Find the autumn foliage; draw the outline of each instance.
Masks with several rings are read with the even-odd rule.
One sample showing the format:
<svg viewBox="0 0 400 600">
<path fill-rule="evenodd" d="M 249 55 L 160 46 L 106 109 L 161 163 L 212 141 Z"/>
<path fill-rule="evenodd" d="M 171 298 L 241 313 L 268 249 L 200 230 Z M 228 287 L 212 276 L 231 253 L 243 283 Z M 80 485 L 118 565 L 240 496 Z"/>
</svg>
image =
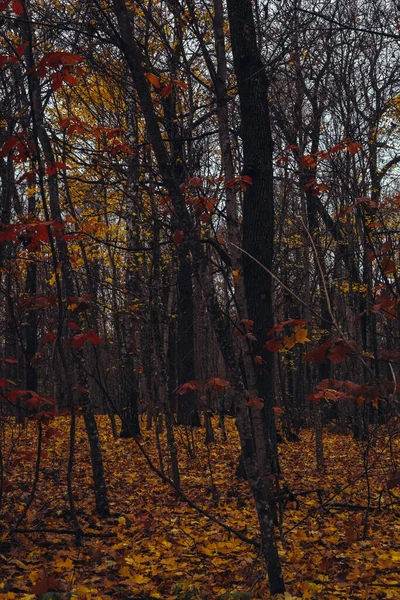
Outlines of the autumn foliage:
<svg viewBox="0 0 400 600">
<path fill-rule="evenodd" d="M 275 597 L 280 599 L 399 598 L 400 410 L 400 245 L 399 130 L 400 109 L 399 22 L 389 1 L 320 2 L 272 1 L 262 6 L 247 0 L 132 0 L 0 0 L 0 600 L 134 599 L 219 600 Z"/>
</svg>

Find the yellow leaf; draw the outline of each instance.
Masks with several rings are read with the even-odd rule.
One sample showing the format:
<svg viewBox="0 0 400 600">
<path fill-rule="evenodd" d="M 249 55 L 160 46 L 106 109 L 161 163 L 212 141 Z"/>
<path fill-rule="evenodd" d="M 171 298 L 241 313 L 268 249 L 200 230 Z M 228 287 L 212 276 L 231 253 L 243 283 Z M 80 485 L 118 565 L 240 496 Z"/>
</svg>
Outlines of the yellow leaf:
<svg viewBox="0 0 400 600">
<path fill-rule="evenodd" d="M 296 333 L 290 336 L 285 336 L 284 339 L 284 347 L 289 350 L 293 348 L 295 346 L 296 342 Z"/>
<path fill-rule="evenodd" d="M 309 342 L 310 340 L 307 336 L 308 332 L 307 328 L 300 328 L 296 331 L 295 335 L 295 339 L 297 343 L 301 343 L 302 344 L 306 342 Z"/>
<path fill-rule="evenodd" d="M 148 583 L 150 580 L 149 578 L 144 576 L 140 574 L 138 574 L 131 578 L 135 583 L 140 584 Z"/>
<path fill-rule="evenodd" d="M 119 569 L 119 575 L 124 578 L 131 579 L 131 572 L 129 568 L 130 567 L 124 566 Z"/>
<path fill-rule="evenodd" d="M 39 572 L 37 571 L 31 571 L 28 576 L 29 579 L 32 584 L 35 584 L 39 578 Z"/>
<path fill-rule="evenodd" d="M 56 569 L 59 573 L 60 572 L 64 570 L 70 570 L 74 568 L 74 564 L 70 558 L 68 558 L 64 560 L 60 558 L 55 562 Z"/>
</svg>

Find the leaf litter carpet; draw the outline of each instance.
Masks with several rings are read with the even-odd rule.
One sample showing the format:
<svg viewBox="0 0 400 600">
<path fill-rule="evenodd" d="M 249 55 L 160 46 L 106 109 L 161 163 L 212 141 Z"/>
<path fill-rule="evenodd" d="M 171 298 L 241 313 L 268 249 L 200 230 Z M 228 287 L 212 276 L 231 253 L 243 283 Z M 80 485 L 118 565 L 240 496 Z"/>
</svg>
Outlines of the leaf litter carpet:
<svg viewBox="0 0 400 600">
<path fill-rule="evenodd" d="M 108 418 L 99 416 L 98 421 L 102 443 L 111 513 L 109 518 L 101 519 L 95 514 L 88 444 L 80 417 L 78 423 L 73 488 L 80 525 L 86 534 L 80 547 L 75 546 L 69 509 L 66 480 L 69 443 L 69 419 L 61 416 L 45 427 L 39 483 L 33 502 L 20 528 L 25 532 L 9 536 L 30 494 L 34 475 L 37 444 L 37 423 L 31 420 L 23 431 L 10 420 L 3 430 L 4 495 L 0 515 L 0 599 L 44 600 L 84 599 L 89 600 L 161 598 L 167 600 L 268 599 L 269 595 L 265 568 L 258 548 L 243 541 L 191 507 L 152 471 L 134 440 L 113 439 Z M 387 489 L 387 481 L 395 470 L 400 453 L 400 442 L 393 437 L 389 445 L 386 431 L 378 432 L 377 443 L 370 447 L 347 436 L 324 432 L 326 474 L 318 474 L 315 468 L 315 441 L 312 431 L 302 431 L 300 442 L 284 443 L 279 446 L 282 475 L 279 485 L 283 504 L 277 529 L 278 542 L 287 590 L 284 599 L 400 599 L 400 488 Z M 257 540 L 256 515 L 247 483 L 234 476 L 240 449 L 233 419 L 226 418 L 227 441 L 213 419 L 215 442 L 206 446 L 204 428 L 193 431 L 193 437 L 181 427 L 175 429 L 183 493 L 200 508 L 250 538 Z M 158 469 L 160 465 L 155 434 L 144 429 L 141 444 Z M 166 439 L 162 433 L 160 447 L 166 472 L 169 476 Z M 188 442 L 193 442 L 195 457 L 188 452 Z M 288 495 L 285 485 L 298 496 Z"/>
</svg>

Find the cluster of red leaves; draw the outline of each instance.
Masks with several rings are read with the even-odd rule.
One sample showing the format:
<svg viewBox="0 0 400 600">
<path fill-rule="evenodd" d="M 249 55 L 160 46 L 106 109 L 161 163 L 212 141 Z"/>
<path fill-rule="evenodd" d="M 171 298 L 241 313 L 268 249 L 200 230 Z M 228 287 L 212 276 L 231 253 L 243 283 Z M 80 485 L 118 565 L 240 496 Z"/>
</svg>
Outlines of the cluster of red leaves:
<svg viewBox="0 0 400 600">
<path fill-rule="evenodd" d="M 343 338 L 338 338 L 334 340 L 330 339 L 326 341 L 318 347 L 303 355 L 303 361 L 313 361 L 319 365 L 323 363 L 327 357 L 332 363 L 340 363 L 344 361 L 346 357 L 352 354 L 356 347 L 356 342 L 352 340 L 347 340 Z"/>
<path fill-rule="evenodd" d="M 183 395 L 188 392 L 195 391 L 200 392 L 202 391 L 213 390 L 217 392 L 225 388 L 230 388 L 230 383 L 218 377 L 213 377 L 205 381 L 203 387 L 196 381 L 193 380 L 180 385 L 177 391 L 178 395 Z"/>
<path fill-rule="evenodd" d="M 299 147 L 295 145 L 288 145 L 285 149 L 286 151 L 290 150 L 294 151 L 294 155 L 298 157 L 298 163 L 300 168 L 307 169 L 315 169 L 320 161 L 328 160 L 335 154 L 346 149 L 351 154 L 357 154 L 363 145 L 349 138 L 345 138 L 340 142 L 331 147 L 326 150 L 321 150 L 309 155 L 299 155 Z M 282 166 L 289 162 L 289 156 L 287 153 L 278 157 L 276 162 L 277 166 Z"/>
<path fill-rule="evenodd" d="M 314 402 L 317 402 L 323 399 L 332 401 L 347 400 L 353 400 L 360 406 L 366 403 L 376 403 L 380 396 L 378 385 L 357 384 L 349 380 L 325 379 L 318 384 L 316 392 L 307 396 L 307 400 Z"/>
<path fill-rule="evenodd" d="M 56 237 L 64 237 L 64 223 L 53 220 L 51 221 L 42 221 L 25 223 L 20 221 L 9 225 L 0 224 L 0 243 L 3 242 L 8 241 L 21 244 L 25 247 L 32 249 L 38 249 L 42 243 L 49 243 L 50 239 L 50 234 Z"/>
<path fill-rule="evenodd" d="M 45 54 L 29 72 L 35 71 L 40 78 L 44 78 L 50 71 L 51 87 L 56 92 L 62 85 L 65 82 L 72 86 L 78 85 L 77 75 L 82 74 L 82 68 L 77 65 L 85 61 L 82 56 L 72 53 L 61 51 L 56 51 Z"/>
</svg>

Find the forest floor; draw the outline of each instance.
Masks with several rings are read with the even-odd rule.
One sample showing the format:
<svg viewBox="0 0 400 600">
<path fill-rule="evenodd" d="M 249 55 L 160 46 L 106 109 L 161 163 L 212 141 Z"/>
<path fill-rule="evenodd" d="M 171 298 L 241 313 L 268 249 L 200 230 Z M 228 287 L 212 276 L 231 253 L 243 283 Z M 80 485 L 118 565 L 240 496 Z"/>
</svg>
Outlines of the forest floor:
<svg viewBox="0 0 400 600">
<path fill-rule="evenodd" d="M 76 505 L 82 529 L 93 537 L 84 537 L 81 547 L 74 546 L 74 536 L 58 532 L 72 529 L 68 504 L 66 477 L 69 444 L 68 419 L 60 417 L 45 428 L 41 473 L 34 501 L 21 528 L 32 530 L 51 529 L 52 533 L 21 533 L 10 539 L 6 532 L 14 525 L 30 493 L 36 459 L 37 423 L 31 421 L 25 430 L 7 428 L 7 444 L 2 456 L 5 466 L 5 487 L 0 526 L 0 598 L 24 600 L 77 598 L 91 600 L 151 598 L 216 600 L 220 599 L 269 598 L 265 569 L 257 548 L 242 541 L 190 506 L 152 471 L 134 440 L 113 439 L 107 417 L 99 417 L 111 512 L 110 518 L 99 519 L 94 512 L 88 444 L 79 418 L 73 483 Z M 287 590 L 284 598 L 322 599 L 361 598 L 365 599 L 400 598 L 400 509 L 398 488 L 388 493 L 384 484 L 394 469 L 385 435 L 369 451 L 370 511 L 366 514 L 367 492 L 363 462 L 365 443 L 354 441 L 351 437 L 324 432 L 326 475 L 319 475 L 315 468 L 315 441 L 311 431 L 302 431 L 300 442 L 279 444 L 282 482 L 297 494 L 298 506 L 290 500 L 284 510 L 279 545 Z M 204 428 L 194 432 L 195 458 L 189 456 L 184 428 L 176 429 L 183 492 L 199 507 L 249 538 L 257 538 L 256 516 L 247 483 L 234 477 L 239 451 L 233 419 L 226 418 L 227 441 L 223 440 L 217 421 L 213 421 L 216 441 L 206 448 Z M 159 461 L 154 432 L 143 431 L 141 445 L 158 467 Z M 166 441 L 162 435 L 161 448 L 167 465 Z M 400 458 L 400 445 L 397 441 L 391 451 Z M 213 497 L 210 464 L 215 492 Z"/>
</svg>

